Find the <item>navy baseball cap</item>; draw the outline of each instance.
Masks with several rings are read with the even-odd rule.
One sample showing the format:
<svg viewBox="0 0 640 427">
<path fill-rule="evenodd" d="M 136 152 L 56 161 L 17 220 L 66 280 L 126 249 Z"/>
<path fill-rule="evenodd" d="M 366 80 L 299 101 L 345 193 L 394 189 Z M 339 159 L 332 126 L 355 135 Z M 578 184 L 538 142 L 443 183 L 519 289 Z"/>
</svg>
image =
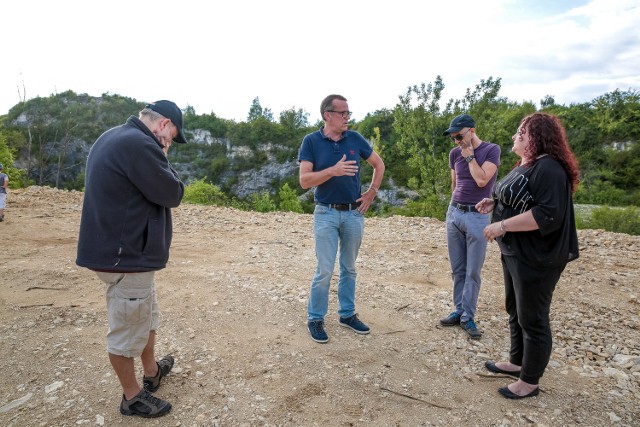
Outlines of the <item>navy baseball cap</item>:
<svg viewBox="0 0 640 427">
<path fill-rule="evenodd" d="M 471 128 L 475 128 L 476 125 L 474 119 L 470 115 L 466 114 L 462 114 L 455 117 L 451 122 L 449 128 L 442 135 L 448 135 L 453 132 L 458 132 L 462 129 L 466 127 Z"/>
<path fill-rule="evenodd" d="M 166 100 L 161 100 L 148 104 L 144 107 L 154 111 L 166 118 L 170 119 L 172 123 L 178 128 L 178 134 L 175 139 L 176 142 L 181 143 L 187 143 L 183 133 L 183 119 L 182 112 L 174 102 Z"/>
</svg>

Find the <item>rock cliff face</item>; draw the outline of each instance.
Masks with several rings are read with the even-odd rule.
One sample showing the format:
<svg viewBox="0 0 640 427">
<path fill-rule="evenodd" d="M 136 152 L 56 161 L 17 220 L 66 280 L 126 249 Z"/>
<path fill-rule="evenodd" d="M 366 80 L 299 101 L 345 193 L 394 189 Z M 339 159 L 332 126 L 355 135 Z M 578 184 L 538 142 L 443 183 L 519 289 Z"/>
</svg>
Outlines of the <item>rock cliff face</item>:
<svg viewBox="0 0 640 427">
<path fill-rule="evenodd" d="M 265 191 L 275 192 L 278 188 L 273 188 L 272 183 L 275 180 L 281 180 L 293 175 L 297 174 L 298 169 L 298 165 L 297 161 L 290 161 L 283 163 L 270 163 L 260 168 L 243 172 L 238 177 L 238 183 L 232 187 L 233 193 L 242 199 L 253 193 L 259 193 Z"/>
<path fill-rule="evenodd" d="M 256 168 L 239 172 L 231 170 L 224 173 L 221 179 L 222 183 L 237 182 L 231 186 L 231 193 L 240 198 L 245 198 L 254 193 L 268 192 L 274 194 L 279 190 L 273 184 L 293 176 L 297 176 L 299 166 L 297 160 L 291 160 L 279 162 L 277 158 L 278 153 L 289 150 L 289 148 L 278 144 L 266 143 L 258 145 L 255 150 L 247 146 L 235 146 L 226 138 L 213 138 L 209 131 L 203 130 L 190 131 L 190 142 L 206 145 L 219 144 L 225 147 L 227 160 L 232 164 L 243 160 L 250 159 L 258 152 L 266 156 L 267 163 Z M 417 198 L 418 194 L 413 191 L 401 188 L 395 186 L 393 180 L 388 180 L 390 189 L 381 190 L 378 196 L 380 200 L 395 206 L 403 205 L 407 199 Z M 177 171 L 185 173 L 186 178 L 195 172 L 189 169 L 187 164 L 176 164 Z M 368 184 L 363 182 L 364 190 Z M 306 193 L 300 197 L 307 197 Z"/>
</svg>

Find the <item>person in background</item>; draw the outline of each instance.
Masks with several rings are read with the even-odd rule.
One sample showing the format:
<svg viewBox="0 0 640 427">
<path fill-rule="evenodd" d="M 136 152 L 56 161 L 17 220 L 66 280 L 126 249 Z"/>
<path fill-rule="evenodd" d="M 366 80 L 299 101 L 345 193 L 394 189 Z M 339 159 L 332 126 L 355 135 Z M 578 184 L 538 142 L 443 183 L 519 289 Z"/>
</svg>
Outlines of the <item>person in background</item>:
<svg viewBox="0 0 640 427">
<path fill-rule="evenodd" d="M 558 117 L 544 113 L 535 113 L 524 118 L 512 138 L 514 142 L 512 150 L 520 159 L 513 170 L 496 184 L 492 198 L 485 198 L 476 206 L 479 211 L 487 213 L 493 210 L 492 223 L 483 230 L 487 241 L 496 240 L 500 248 L 505 287 L 505 304 L 509 319 L 510 337 L 510 359 L 506 361 L 484 363 L 487 369 L 496 373 L 504 373 L 520 377 L 517 381 L 497 390 L 508 399 L 520 399 L 535 396 L 539 394 L 539 381 L 550 359 L 552 347 L 552 336 L 549 317 L 553 292 L 567 263 L 579 257 L 579 250 L 572 197 L 579 183 L 579 173 L 576 158 L 569 148 L 563 127 Z"/>
<path fill-rule="evenodd" d="M 94 271 L 105 284 L 109 329 L 107 336 L 107 349 L 110 362 L 117 375 L 123 391 L 120 409 L 121 414 L 155 418 L 166 414 L 171 410 L 171 404 L 152 395 L 160 387 L 161 379 L 170 372 L 175 360 L 170 354 L 157 361 L 154 354 L 156 334 L 159 324 L 159 314 L 154 281 L 155 272 L 166 267 L 172 236 L 171 209 L 180 205 L 184 192 L 184 185 L 166 157 L 173 140 L 185 144 L 182 112 L 172 101 L 162 100 L 146 105 L 137 118 L 131 115 L 124 125 L 115 127 L 102 134 L 91 147 L 86 164 L 85 187 L 76 263 Z M 134 361 L 139 356 L 143 369 L 143 388 L 136 379 Z"/>
<path fill-rule="evenodd" d="M 477 211 L 475 205 L 485 197 L 489 197 L 497 176 L 497 170 L 500 163 L 500 146 L 481 140 L 476 133 L 476 124 L 473 118 L 466 113 L 454 117 L 444 135 L 449 135 L 456 145 L 449 153 L 449 165 L 451 169 L 452 187 L 452 198 L 446 214 L 446 233 L 449 258 L 452 271 L 454 311 L 439 321 L 442 326 L 460 326 L 465 330 L 471 339 L 480 339 L 482 335 L 475 322 L 475 318 L 481 283 L 481 270 L 484 263 L 487 245 L 483 235 L 483 230 L 490 222 L 490 215 Z"/>
<path fill-rule="evenodd" d="M 338 312 L 340 325 L 351 329 L 359 334 L 369 334 L 370 328 L 359 319 L 355 311 L 356 262 L 364 231 L 364 213 L 368 210 L 376 196 L 383 179 L 385 168 L 383 161 L 363 136 L 356 132 L 348 130 L 348 123 L 351 115 L 346 98 L 340 95 L 329 95 L 321 102 L 320 111 L 325 125 L 318 130 L 304 137 L 299 153 L 299 179 L 301 187 L 305 189 L 315 187 L 314 234 L 317 266 L 311 285 L 308 307 L 307 324 L 312 340 L 325 344 L 329 339 L 324 327 L 324 321 L 328 308 L 329 289 L 338 250 L 340 250 L 338 290 Z M 373 168 L 372 181 L 367 191 L 361 195 L 360 171 L 359 167 L 360 159 L 365 159 Z"/>
<path fill-rule="evenodd" d="M 4 210 L 6 206 L 6 199 L 9 181 L 8 175 L 4 173 L 3 166 L 4 165 L 0 164 L 0 222 L 4 221 Z"/>
</svg>

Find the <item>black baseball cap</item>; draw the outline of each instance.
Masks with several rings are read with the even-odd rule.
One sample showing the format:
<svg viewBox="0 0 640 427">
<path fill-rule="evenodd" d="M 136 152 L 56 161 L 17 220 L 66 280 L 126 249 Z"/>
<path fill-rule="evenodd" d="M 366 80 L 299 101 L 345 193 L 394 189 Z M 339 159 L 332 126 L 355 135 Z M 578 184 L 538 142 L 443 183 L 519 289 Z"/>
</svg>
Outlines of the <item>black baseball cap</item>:
<svg viewBox="0 0 640 427">
<path fill-rule="evenodd" d="M 148 104 L 144 107 L 154 111 L 166 118 L 170 119 L 172 123 L 178 128 L 178 134 L 175 139 L 176 142 L 181 143 L 187 143 L 183 133 L 183 119 L 182 112 L 174 102 L 166 100 L 160 100 Z"/>
<path fill-rule="evenodd" d="M 451 122 L 449 128 L 442 135 L 448 135 L 453 132 L 458 132 L 462 129 L 466 127 L 475 128 L 476 125 L 474 119 L 470 115 L 466 114 L 462 114 L 455 117 Z"/>
</svg>

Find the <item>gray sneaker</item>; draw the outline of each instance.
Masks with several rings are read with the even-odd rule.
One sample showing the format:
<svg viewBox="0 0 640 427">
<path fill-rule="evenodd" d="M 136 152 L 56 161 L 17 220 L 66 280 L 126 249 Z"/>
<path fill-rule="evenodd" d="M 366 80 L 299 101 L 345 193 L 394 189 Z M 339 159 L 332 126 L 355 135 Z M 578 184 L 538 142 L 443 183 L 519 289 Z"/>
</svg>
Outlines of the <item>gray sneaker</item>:
<svg viewBox="0 0 640 427">
<path fill-rule="evenodd" d="M 156 392 L 160 386 L 161 379 L 168 374 L 171 370 L 174 364 L 174 358 L 170 355 L 165 355 L 160 361 L 156 362 L 158 366 L 158 371 L 155 377 L 150 377 L 144 376 L 143 381 L 144 389 L 150 392 Z"/>
<path fill-rule="evenodd" d="M 151 418 L 160 417 L 169 413 L 172 407 L 170 403 L 154 396 L 143 388 L 139 394 L 135 396 L 130 400 L 126 400 L 123 394 L 120 410 L 121 414 L 129 416 L 135 415 L 146 418 Z"/>
<path fill-rule="evenodd" d="M 460 322 L 460 326 L 467 332 L 471 339 L 479 339 L 482 337 L 482 333 L 477 327 L 473 319 L 471 319 L 465 322 Z"/>
<path fill-rule="evenodd" d="M 452 313 L 447 316 L 447 317 L 440 319 L 440 324 L 443 326 L 452 326 L 459 325 L 460 323 L 461 318 L 461 314 L 460 314 L 456 312 L 452 312 Z"/>
</svg>

